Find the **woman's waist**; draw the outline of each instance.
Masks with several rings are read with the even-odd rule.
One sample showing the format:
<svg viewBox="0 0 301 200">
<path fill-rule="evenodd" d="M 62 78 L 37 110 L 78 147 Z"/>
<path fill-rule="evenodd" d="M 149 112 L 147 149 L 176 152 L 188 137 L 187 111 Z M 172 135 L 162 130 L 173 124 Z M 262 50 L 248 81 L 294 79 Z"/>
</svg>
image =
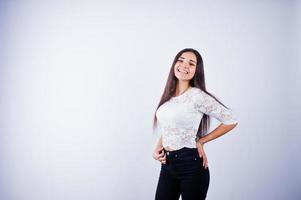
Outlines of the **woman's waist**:
<svg viewBox="0 0 301 200">
<path fill-rule="evenodd" d="M 197 148 L 193 147 L 183 147 L 179 149 L 177 149 L 175 150 L 169 147 L 164 147 L 164 150 L 167 156 L 170 157 L 182 157 L 190 155 L 196 155 L 194 154 L 198 153 Z"/>
<path fill-rule="evenodd" d="M 199 160 L 199 156 L 198 153 L 197 148 L 192 148 L 184 147 L 182 148 L 177 150 L 169 151 L 164 149 L 164 150 L 166 153 L 166 164 L 170 164 L 181 167 L 186 166 L 187 163 L 187 167 L 191 166 L 191 164 L 197 162 L 195 161 Z"/>
<path fill-rule="evenodd" d="M 180 137 L 182 136 L 170 136 L 162 135 L 162 143 L 164 148 L 168 151 L 173 151 L 178 150 L 184 147 L 191 148 L 196 148 L 196 136 L 187 136 L 187 135 Z"/>
</svg>

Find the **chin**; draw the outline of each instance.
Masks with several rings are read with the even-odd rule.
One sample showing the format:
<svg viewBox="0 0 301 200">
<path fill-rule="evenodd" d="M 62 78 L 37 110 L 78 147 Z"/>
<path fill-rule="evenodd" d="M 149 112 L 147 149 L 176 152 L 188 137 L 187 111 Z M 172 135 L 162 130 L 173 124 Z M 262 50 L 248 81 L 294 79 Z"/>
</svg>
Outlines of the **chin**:
<svg viewBox="0 0 301 200">
<path fill-rule="evenodd" d="M 186 78 L 181 78 L 177 77 L 178 80 L 183 81 L 189 81 L 192 80 L 188 78 L 184 79 Z"/>
</svg>

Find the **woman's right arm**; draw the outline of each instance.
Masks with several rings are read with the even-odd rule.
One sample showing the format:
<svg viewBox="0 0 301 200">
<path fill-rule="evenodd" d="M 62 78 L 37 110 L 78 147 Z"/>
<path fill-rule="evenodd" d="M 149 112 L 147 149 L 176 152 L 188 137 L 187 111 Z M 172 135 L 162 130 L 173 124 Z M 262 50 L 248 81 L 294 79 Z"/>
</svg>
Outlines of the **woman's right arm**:
<svg viewBox="0 0 301 200">
<path fill-rule="evenodd" d="M 166 163 L 166 155 L 163 149 L 162 141 L 162 137 L 161 135 L 155 147 L 155 149 L 153 153 L 153 157 L 154 159 L 159 161 L 164 164 Z"/>
<path fill-rule="evenodd" d="M 157 149 L 158 148 L 162 148 L 163 147 L 162 142 L 162 135 L 161 135 L 157 143 L 156 148 Z"/>
</svg>

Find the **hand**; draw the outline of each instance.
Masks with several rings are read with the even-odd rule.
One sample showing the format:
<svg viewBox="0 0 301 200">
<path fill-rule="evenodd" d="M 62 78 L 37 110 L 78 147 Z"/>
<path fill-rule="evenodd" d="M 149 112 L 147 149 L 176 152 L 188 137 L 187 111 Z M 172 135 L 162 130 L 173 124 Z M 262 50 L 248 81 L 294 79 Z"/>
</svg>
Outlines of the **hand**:
<svg viewBox="0 0 301 200">
<path fill-rule="evenodd" d="M 208 162 L 207 157 L 204 150 L 202 141 L 198 141 L 197 144 L 197 149 L 200 157 L 203 157 L 203 165 L 205 169 L 208 167 Z"/>
<path fill-rule="evenodd" d="M 166 164 L 166 154 L 163 149 L 163 147 L 159 147 L 161 148 L 156 148 L 153 153 L 153 157 L 154 159 L 159 161 L 163 164 Z"/>
</svg>

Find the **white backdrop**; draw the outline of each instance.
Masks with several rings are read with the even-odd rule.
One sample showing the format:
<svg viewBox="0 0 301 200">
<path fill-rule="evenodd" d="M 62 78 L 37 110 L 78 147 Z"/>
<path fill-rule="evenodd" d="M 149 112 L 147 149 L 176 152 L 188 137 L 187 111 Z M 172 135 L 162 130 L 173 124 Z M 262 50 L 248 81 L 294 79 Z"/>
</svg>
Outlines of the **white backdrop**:
<svg viewBox="0 0 301 200">
<path fill-rule="evenodd" d="M 161 96 L 173 58 L 182 48 L 191 47 L 197 49 L 203 55 L 207 89 L 235 111 L 239 120 L 238 126 L 228 134 L 206 144 L 205 148 L 209 160 L 210 180 L 208 199 L 213 200 L 285 199 L 296 200 L 301 198 L 300 157 L 298 151 L 301 143 L 299 122 L 300 110 L 300 56 L 300 20 L 301 6 L 300 1 L 240 1 L 152 1 L 147 2 L 133 1 L 33 1 L 1 1 L 0 16 L 1 50 L 0 87 L 1 91 L 0 112 L 0 200 L 85 200 L 108 199 L 153 200 L 160 169 L 160 163 L 152 159 L 151 155 L 158 135 L 152 133 L 153 114 Z M 212 128 L 219 124 L 215 119 Z"/>
</svg>

